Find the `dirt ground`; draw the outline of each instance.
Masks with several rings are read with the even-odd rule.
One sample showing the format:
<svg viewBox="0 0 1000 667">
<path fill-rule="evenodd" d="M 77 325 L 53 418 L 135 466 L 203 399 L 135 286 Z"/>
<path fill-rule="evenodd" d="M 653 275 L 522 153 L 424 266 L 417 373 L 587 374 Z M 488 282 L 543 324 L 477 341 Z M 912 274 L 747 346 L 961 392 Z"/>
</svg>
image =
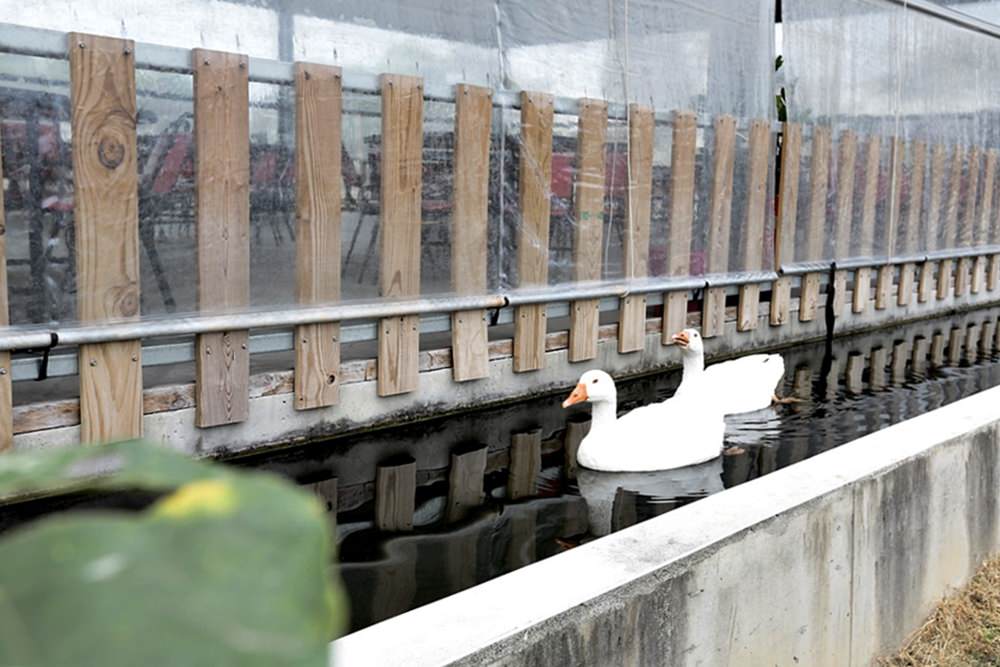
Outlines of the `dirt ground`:
<svg viewBox="0 0 1000 667">
<path fill-rule="evenodd" d="M 986 562 L 964 590 L 944 600 L 920 628 L 914 633 L 898 654 L 878 661 L 885 667 L 1000 667 L 1000 557 Z"/>
</svg>

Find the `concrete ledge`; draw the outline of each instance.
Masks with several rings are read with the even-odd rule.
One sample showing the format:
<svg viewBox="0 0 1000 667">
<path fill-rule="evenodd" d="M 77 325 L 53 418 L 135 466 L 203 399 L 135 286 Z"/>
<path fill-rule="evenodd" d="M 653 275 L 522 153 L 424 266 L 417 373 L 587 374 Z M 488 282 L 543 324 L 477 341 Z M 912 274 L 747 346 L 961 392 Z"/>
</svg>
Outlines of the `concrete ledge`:
<svg viewBox="0 0 1000 667">
<path fill-rule="evenodd" d="M 610 665 L 695 664 L 866 665 L 876 656 L 897 647 L 945 594 L 967 581 L 982 560 L 1000 550 L 1000 388 L 995 388 L 858 440 L 779 471 L 342 638 L 331 646 L 339 665 L 442 665 L 447 664 Z"/>
</svg>

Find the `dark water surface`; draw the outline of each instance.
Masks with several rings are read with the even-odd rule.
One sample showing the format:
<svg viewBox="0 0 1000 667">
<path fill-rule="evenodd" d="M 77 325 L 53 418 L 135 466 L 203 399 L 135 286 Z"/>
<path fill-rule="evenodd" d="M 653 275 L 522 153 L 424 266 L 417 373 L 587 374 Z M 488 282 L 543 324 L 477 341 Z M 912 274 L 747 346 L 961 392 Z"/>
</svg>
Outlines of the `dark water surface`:
<svg viewBox="0 0 1000 667">
<path fill-rule="evenodd" d="M 351 597 L 353 629 L 358 629 L 527 565 L 587 541 L 768 473 L 890 425 L 1000 384 L 1000 307 L 902 327 L 781 350 L 787 370 L 781 393 L 801 401 L 727 419 L 724 455 L 703 465 L 657 473 L 610 474 L 577 469 L 564 451 L 567 423 L 589 420 L 589 408 L 562 410 L 562 394 L 246 457 L 231 463 L 271 470 L 314 488 L 336 517 L 340 572 Z M 377 465 L 401 461 L 415 461 L 417 486 L 412 532 L 389 532 L 376 529 L 374 491 Z M 37 516 L 67 509 L 143 506 L 149 499 L 105 496 L 55 499 L 0 508 L 0 529 L 17 526 Z M 449 479 L 452 454 L 486 448 L 486 472 L 482 482 L 483 503 L 458 511 L 450 499 L 457 481 Z M 513 500 L 508 470 L 512 436 L 528 432 L 539 443 L 541 464 L 530 495 Z M 619 411 L 669 398 L 679 382 L 679 373 L 671 372 L 618 383 Z"/>
</svg>

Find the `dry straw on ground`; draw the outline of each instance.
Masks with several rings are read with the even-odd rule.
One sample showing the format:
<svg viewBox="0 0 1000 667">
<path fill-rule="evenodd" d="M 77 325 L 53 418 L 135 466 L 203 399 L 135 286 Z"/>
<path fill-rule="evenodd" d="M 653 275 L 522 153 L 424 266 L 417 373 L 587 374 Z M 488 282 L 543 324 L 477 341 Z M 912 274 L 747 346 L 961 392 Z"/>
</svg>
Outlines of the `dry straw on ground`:
<svg viewBox="0 0 1000 667">
<path fill-rule="evenodd" d="M 878 661 L 886 667 L 1000 667 L 1000 558 L 986 562 L 964 590 L 943 601 L 897 655 Z"/>
</svg>

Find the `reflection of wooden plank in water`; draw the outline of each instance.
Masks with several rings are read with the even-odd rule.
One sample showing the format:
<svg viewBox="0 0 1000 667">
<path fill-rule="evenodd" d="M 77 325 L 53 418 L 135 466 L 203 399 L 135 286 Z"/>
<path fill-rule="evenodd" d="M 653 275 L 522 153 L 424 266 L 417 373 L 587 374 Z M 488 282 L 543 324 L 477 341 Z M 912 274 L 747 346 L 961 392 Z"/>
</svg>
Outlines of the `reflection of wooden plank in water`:
<svg viewBox="0 0 1000 667">
<path fill-rule="evenodd" d="M 451 466 L 449 474 L 448 493 L 447 521 L 453 522 L 463 519 L 470 510 L 481 505 L 484 499 L 483 481 L 487 459 L 487 449 L 485 446 L 471 451 L 451 453 Z"/>
<path fill-rule="evenodd" d="M 944 364 L 944 351 L 946 342 L 944 336 L 941 332 L 935 332 L 932 337 L 930 359 L 933 366 L 938 367 Z"/>
<path fill-rule="evenodd" d="M 535 495 L 537 478 L 541 469 L 541 428 L 529 432 L 513 434 L 511 439 L 509 473 L 507 486 L 508 498 L 514 500 Z"/>
<path fill-rule="evenodd" d="M 331 478 L 310 484 L 311 488 L 315 496 L 323 507 L 328 518 L 331 528 L 335 531 L 338 506 L 338 480 L 335 476 Z"/>
<path fill-rule="evenodd" d="M 870 367 L 869 384 L 872 390 L 875 391 L 883 389 L 886 384 L 886 375 L 887 349 L 880 347 L 874 347 L 871 351 L 870 359 L 871 359 Z"/>
<path fill-rule="evenodd" d="M 893 384 L 901 384 L 905 382 L 906 378 L 906 368 L 909 360 L 910 346 L 907 341 L 896 341 L 893 346 L 892 362 L 891 369 L 891 379 Z"/>
<path fill-rule="evenodd" d="M 966 329 L 964 343 L 964 351 L 963 358 L 970 363 L 976 362 L 979 344 L 980 332 L 980 326 L 977 324 L 971 324 Z"/>
<path fill-rule="evenodd" d="M 379 465 L 376 474 L 375 503 L 375 522 L 378 529 L 384 531 L 412 531 L 415 505 L 416 483 L 416 464 L 414 460 L 404 463 Z"/>
<path fill-rule="evenodd" d="M 444 540 L 445 553 L 444 558 L 445 564 L 444 573 L 447 584 L 447 593 L 452 594 L 476 585 L 480 580 L 477 572 L 479 556 L 479 545 L 483 529 L 471 526 L 450 534 L 448 539 Z"/>
<path fill-rule="evenodd" d="M 536 509 L 531 502 L 505 507 L 504 514 L 507 518 L 507 525 L 509 529 L 509 538 L 505 554 L 503 571 L 508 572 L 523 566 L 530 565 L 536 561 Z"/>
<path fill-rule="evenodd" d="M 862 378 L 864 369 L 865 357 L 861 352 L 853 352 L 848 355 L 846 370 L 846 375 L 845 382 L 847 391 L 852 394 L 860 394 L 863 390 L 863 382 Z"/>
<path fill-rule="evenodd" d="M 374 570 L 375 580 L 372 595 L 372 622 L 377 622 L 398 615 L 412 608 L 417 589 L 416 563 L 417 544 L 411 537 L 394 538 L 387 542 L 385 551 L 390 554 L 388 563 Z"/>
<path fill-rule="evenodd" d="M 616 492 L 612 507 L 611 524 L 611 531 L 614 532 L 635 525 L 638 521 L 637 502 L 638 494 L 620 487 Z"/>
<path fill-rule="evenodd" d="M 980 349 L 980 353 L 984 356 L 992 355 L 994 343 L 995 327 L 995 322 L 991 320 L 987 320 L 981 324 Z"/>
<path fill-rule="evenodd" d="M 964 333 L 958 326 L 951 329 L 948 345 L 948 356 L 947 354 L 948 363 L 952 365 L 958 365 L 961 360 L 962 347 L 964 340 Z"/>
<path fill-rule="evenodd" d="M 585 419 L 567 421 L 564 439 L 564 468 L 567 479 L 575 479 L 577 474 L 577 452 L 581 442 L 590 430 L 591 422 L 589 418 Z"/>
<path fill-rule="evenodd" d="M 842 374 L 846 363 L 846 358 L 842 355 L 838 357 L 834 356 L 831 360 L 831 364 L 827 374 L 826 380 L 825 399 L 830 400 L 836 398 L 838 392 L 840 380 Z"/>
<path fill-rule="evenodd" d="M 750 480 L 752 476 L 752 448 L 731 448 L 724 453 L 723 460 L 723 484 L 727 489 Z"/>
<path fill-rule="evenodd" d="M 804 400 L 811 398 L 812 380 L 812 369 L 807 365 L 800 365 L 795 369 L 793 382 L 792 393 L 794 397 Z"/>
<path fill-rule="evenodd" d="M 929 341 L 922 336 L 917 336 L 914 340 L 912 351 L 911 361 L 913 373 L 922 376 L 926 374 L 928 347 L 929 349 Z"/>
</svg>

